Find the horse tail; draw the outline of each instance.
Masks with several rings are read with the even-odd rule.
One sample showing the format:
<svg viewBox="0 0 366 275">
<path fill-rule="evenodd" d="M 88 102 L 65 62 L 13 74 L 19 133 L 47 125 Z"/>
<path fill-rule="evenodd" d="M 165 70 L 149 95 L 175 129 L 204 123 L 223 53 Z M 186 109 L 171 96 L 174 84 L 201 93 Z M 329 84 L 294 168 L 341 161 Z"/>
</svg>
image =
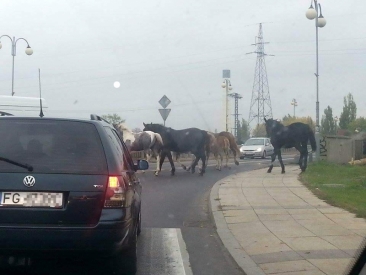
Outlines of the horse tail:
<svg viewBox="0 0 366 275">
<path fill-rule="evenodd" d="M 310 129 L 309 130 L 309 139 L 312 149 L 313 152 L 317 150 L 316 149 L 317 145 L 316 144 L 314 132 Z"/>
<path fill-rule="evenodd" d="M 211 139 L 210 135 L 207 131 L 203 131 L 204 133 L 204 146 L 205 150 L 206 160 L 208 160 L 210 154 L 211 148 L 210 149 L 211 145 Z"/>
</svg>

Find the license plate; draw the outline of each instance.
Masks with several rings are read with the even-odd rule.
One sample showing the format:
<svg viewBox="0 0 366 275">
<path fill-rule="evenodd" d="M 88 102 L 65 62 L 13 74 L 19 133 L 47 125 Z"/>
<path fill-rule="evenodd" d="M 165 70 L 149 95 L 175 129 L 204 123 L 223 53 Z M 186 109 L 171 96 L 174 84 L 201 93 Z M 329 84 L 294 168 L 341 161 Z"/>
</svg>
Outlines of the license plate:
<svg viewBox="0 0 366 275">
<path fill-rule="evenodd" d="M 10 206 L 31 207 L 43 207 L 62 208 L 63 202 L 63 193 L 57 193 L 35 192 L 0 192 L 0 196 L 1 200 L 0 202 L 0 206 Z"/>
</svg>

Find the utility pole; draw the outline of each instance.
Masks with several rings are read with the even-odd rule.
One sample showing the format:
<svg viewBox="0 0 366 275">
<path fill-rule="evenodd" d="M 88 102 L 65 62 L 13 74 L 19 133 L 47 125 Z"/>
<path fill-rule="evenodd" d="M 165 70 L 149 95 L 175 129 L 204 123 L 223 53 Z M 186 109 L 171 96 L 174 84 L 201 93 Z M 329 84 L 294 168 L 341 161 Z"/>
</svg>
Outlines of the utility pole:
<svg viewBox="0 0 366 275">
<path fill-rule="evenodd" d="M 225 131 L 228 132 L 229 130 L 229 90 L 232 90 L 232 88 L 230 80 L 230 70 L 223 70 L 223 78 L 224 80 L 221 86 L 225 89 Z"/>
<path fill-rule="evenodd" d="M 294 98 L 291 103 L 292 106 L 293 104 L 294 108 L 294 117 L 296 117 L 295 114 L 295 109 L 298 105 L 296 99 Z"/>
<path fill-rule="evenodd" d="M 228 95 L 236 100 L 235 101 L 235 110 L 233 116 L 234 114 L 234 135 L 235 135 L 237 142 L 238 140 L 238 125 L 239 121 L 238 116 L 239 118 L 238 107 L 238 100 L 242 98 L 242 96 L 240 94 L 236 93 L 232 93 Z"/>
</svg>

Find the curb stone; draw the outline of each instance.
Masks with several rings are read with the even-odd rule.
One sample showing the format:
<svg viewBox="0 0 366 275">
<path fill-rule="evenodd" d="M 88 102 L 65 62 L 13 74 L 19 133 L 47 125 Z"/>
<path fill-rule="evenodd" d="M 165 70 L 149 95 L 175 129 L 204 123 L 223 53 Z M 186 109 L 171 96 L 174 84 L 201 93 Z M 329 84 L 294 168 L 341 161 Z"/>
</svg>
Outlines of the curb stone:
<svg viewBox="0 0 366 275">
<path fill-rule="evenodd" d="M 224 245 L 240 268 L 248 275 L 266 275 L 263 271 L 250 257 L 244 250 L 240 245 L 233 235 L 228 227 L 225 219 L 221 209 L 221 205 L 218 199 L 218 194 L 220 185 L 226 180 L 233 176 L 231 175 L 226 177 L 215 183 L 211 190 L 210 195 L 210 204 L 211 212 L 215 222 L 217 232 L 220 238 Z"/>
</svg>

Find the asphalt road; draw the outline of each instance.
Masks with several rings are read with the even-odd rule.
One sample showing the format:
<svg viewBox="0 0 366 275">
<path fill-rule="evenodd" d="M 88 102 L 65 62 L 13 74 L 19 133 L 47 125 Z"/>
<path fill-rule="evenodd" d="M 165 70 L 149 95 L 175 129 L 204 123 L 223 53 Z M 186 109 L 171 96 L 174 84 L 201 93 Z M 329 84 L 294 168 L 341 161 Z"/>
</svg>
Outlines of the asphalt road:
<svg viewBox="0 0 366 275">
<path fill-rule="evenodd" d="M 175 176 L 170 176 L 170 167 L 168 163 L 163 164 L 163 170 L 158 177 L 154 177 L 150 171 L 140 176 L 143 187 L 143 209 L 142 213 L 143 227 L 142 237 L 139 244 L 139 275 L 158 274 L 234 274 L 243 274 L 229 254 L 216 233 L 215 226 L 211 218 L 209 207 L 209 196 L 211 189 L 215 182 L 231 174 L 269 166 L 270 158 L 264 159 L 249 159 L 241 160 L 239 166 L 230 163 L 231 169 L 215 170 L 214 162 L 210 161 L 206 173 L 203 177 L 178 169 Z M 168 264 L 173 259 L 166 259 L 167 253 L 160 247 L 164 242 L 163 238 L 159 246 L 151 244 L 155 238 L 148 238 L 152 232 L 156 233 L 168 229 L 178 230 L 181 234 L 184 244 L 184 248 L 180 247 L 182 258 L 189 257 L 189 261 L 185 267 L 184 264 L 175 264 L 184 268 L 171 272 L 164 267 L 164 262 Z M 284 159 L 289 158 L 293 161 L 293 157 L 284 156 Z M 179 259 L 174 262 L 182 261 Z M 159 261 L 158 265 L 154 264 Z"/>
<path fill-rule="evenodd" d="M 215 171 L 214 162 L 210 160 L 206 173 L 203 177 L 185 171 L 177 166 L 176 176 L 170 176 L 170 166 L 167 162 L 163 166 L 163 170 L 157 178 L 152 174 L 156 164 L 151 164 L 151 170 L 138 174 L 143 186 L 142 223 L 143 227 L 138 243 L 138 275 L 161 275 L 165 274 L 184 275 L 196 274 L 202 275 L 227 274 L 236 275 L 243 274 L 229 254 L 216 233 L 215 226 L 210 216 L 209 203 L 209 197 L 210 191 L 215 182 L 231 174 L 265 167 L 269 166 L 270 158 L 264 159 L 249 159 L 241 160 L 239 166 L 230 163 L 230 169 L 225 168 L 221 171 Z M 33 262 L 28 268 L 24 269 L 25 262 L 21 259 L 20 265 L 21 273 L 16 269 L 12 268 L 12 272 L 1 272 L 1 274 L 50 274 L 54 275 L 85 274 L 92 275 L 113 274 L 113 266 L 107 265 L 103 259 L 83 259 L 77 258 L 66 260 L 44 259 Z M 284 155 L 284 159 L 293 160 L 293 156 Z M 280 169 L 278 162 L 273 169 Z"/>
</svg>

